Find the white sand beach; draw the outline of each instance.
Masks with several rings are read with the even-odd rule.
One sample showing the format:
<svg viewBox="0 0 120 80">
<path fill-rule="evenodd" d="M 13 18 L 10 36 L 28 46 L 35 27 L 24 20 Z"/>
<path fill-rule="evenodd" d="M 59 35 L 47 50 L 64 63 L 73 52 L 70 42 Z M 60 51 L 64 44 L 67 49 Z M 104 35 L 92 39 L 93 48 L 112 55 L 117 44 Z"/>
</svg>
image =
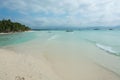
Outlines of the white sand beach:
<svg viewBox="0 0 120 80">
<path fill-rule="evenodd" d="M 70 60 L 61 60 L 56 57 L 57 58 L 55 62 L 54 59 L 56 58 L 50 60 L 45 57 L 46 56 L 40 55 L 39 54 L 39 59 L 37 56 L 29 54 L 19 54 L 12 51 L 11 51 L 4 49 L 0 49 L 0 80 L 120 80 L 120 77 L 118 76 L 112 72 L 100 66 L 99 66 L 86 58 L 85 58 L 81 56 L 79 63 L 74 63 L 74 61 Z"/>
<path fill-rule="evenodd" d="M 42 56 L 40 57 L 42 58 L 38 59 L 30 55 L 16 54 L 15 52 L 6 50 L 0 49 L 0 80 L 61 80 L 54 72 L 51 68 L 51 67 L 42 57 Z"/>
</svg>

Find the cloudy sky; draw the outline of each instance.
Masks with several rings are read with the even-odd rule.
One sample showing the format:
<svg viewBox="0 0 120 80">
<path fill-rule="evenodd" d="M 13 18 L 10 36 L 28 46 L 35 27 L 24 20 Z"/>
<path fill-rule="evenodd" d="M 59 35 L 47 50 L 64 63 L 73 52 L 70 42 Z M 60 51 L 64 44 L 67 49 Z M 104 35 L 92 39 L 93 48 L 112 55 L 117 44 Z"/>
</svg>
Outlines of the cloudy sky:
<svg viewBox="0 0 120 80">
<path fill-rule="evenodd" d="M 13 20 L 13 21 L 17 21 L 25 24 L 34 28 L 49 27 L 59 27 L 63 26 L 70 27 L 78 27 L 95 26 L 116 26 L 120 25 L 120 0 L 0 0 L 0 19 L 4 19 L 3 18 L 7 19 L 9 18 Z"/>
</svg>

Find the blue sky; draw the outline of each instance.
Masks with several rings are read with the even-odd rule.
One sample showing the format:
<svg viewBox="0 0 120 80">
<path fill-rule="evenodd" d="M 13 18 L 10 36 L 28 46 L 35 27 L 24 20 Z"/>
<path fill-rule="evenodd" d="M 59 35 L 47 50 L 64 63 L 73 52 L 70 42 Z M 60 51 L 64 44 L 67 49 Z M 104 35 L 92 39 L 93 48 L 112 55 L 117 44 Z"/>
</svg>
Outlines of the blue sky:
<svg viewBox="0 0 120 80">
<path fill-rule="evenodd" d="M 27 25 L 33 28 L 49 27 L 53 26 L 54 27 L 59 27 L 63 26 L 68 27 L 78 27 L 95 26 L 116 26 L 120 25 L 120 0 L 0 0 L 0 19 L 4 19 L 3 18 L 7 19 L 9 18 L 13 20 L 13 21 L 17 21 Z"/>
</svg>

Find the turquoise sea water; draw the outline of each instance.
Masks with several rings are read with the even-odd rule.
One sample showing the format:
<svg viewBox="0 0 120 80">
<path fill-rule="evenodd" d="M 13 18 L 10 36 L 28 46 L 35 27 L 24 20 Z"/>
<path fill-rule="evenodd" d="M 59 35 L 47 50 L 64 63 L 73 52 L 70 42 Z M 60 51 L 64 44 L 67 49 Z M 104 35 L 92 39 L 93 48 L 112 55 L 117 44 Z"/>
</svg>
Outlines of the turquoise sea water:
<svg viewBox="0 0 120 80">
<path fill-rule="evenodd" d="M 83 34 L 82 38 L 87 41 L 92 43 L 96 45 L 96 47 L 98 47 L 103 50 L 115 55 L 119 56 L 120 54 L 120 31 L 114 30 L 116 31 L 91 31 L 81 33 Z"/>
<path fill-rule="evenodd" d="M 75 31 L 71 32 L 61 31 L 41 31 L 25 32 L 21 33 L 5 34 L 0 34 L 0 44 L 1 48 L 3 46 L 12 45 L 24 43 L 32 40 L 36 39 L 42 43 L 40 44 L 44 44 L 43 45 L 47 42 L 50 41 L 48 42 L 63 41 L 65 43 L 76 43 L 76 44 L 82 41 L 90 43 L 103 50 L 111 54 L 118 56 L 120 55 L 120 31 L 115 30 L 109 31 L 111 30 L 85 30 L 83 31 Z"/>
<path fill-rule="evenodd" d="M 23 43 L 33 39 L 36 37 L 34 33 L 28 32 L 21 32 L 23 33 L 18 33 L 4 34 L 0 34 L 0 46 L 4 46 L 16 44 Z"/>
</svg>

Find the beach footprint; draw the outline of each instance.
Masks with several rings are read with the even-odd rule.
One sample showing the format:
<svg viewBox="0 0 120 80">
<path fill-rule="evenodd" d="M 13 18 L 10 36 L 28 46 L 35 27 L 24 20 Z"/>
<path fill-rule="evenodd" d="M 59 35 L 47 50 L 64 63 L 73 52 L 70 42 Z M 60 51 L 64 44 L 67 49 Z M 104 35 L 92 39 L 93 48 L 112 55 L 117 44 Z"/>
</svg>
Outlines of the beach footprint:
<svg viewBox="0 0 120 80">
<path fill-rule="evenodd" d="M 25 80 L 25 78 L 23 77 L 17 76 L 16 75 L 15 80 Z"/>
</svg>

